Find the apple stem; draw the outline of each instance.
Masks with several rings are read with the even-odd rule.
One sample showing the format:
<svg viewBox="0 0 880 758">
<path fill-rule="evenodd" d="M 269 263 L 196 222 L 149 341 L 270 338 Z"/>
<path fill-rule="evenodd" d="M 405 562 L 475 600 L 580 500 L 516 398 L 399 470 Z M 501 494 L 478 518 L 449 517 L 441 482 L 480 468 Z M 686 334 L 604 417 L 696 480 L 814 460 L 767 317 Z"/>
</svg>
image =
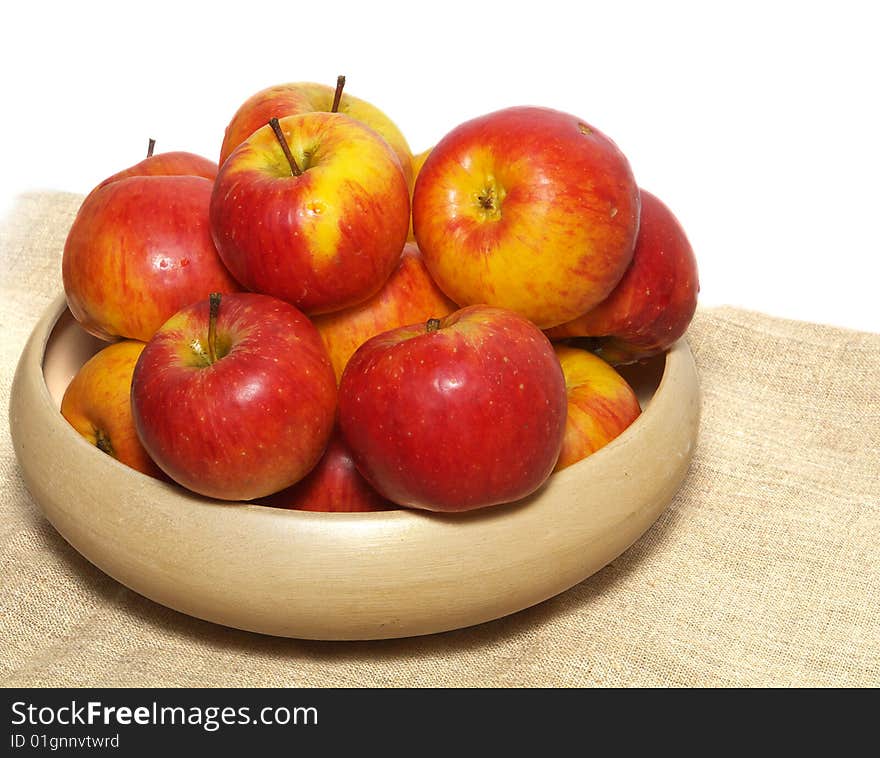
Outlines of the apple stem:
<svg viewBox="0 0 880 758">
<path fill-rule="evenodd" d="M 96 445 L 101 451 L 115 458 L 115 454 L 109 437 L 101 430 L 96 430 Z"/>
<path fill-rule="evenodd" d="M 155 138 L 149 138 L 148 145 L 147 156 L 148 158 L 153 156 L 153 154 L 156 142 Z"/>
<path fill-rule="evenodd" d="M 302 172 L 290 150 L 289 146 L 282 132 L 278 119 L 274 117 L 270 119 L 269 124 L 274 133 L 290 166 L 291 170 L 293 176 L 300 176 Z"/>
<path fill-rule="evenodd" d="M 209 295 L 209 320 L 207 344 L 208 354 L 208 359 L 211 364 L 217 361 L 216 344 L 216 326 L 221 298 L 221 293 L 214 292 Z"/>
<path fill-rule="evenodd" d="M 426 325 L 426 332 L 430 333 L 438 331 L 441 327 L 441 320 L 436 318 L 432 318 L 427 320 Z"/>
<path fill-rule="evenodd" d="M 337 113 L 341 99 L 344 86 L 347 78 L 343 75 L 339 75 L 337 78 L 337 82 L 332 105 L 331 110 L 332 113 Z"/>
</svg>

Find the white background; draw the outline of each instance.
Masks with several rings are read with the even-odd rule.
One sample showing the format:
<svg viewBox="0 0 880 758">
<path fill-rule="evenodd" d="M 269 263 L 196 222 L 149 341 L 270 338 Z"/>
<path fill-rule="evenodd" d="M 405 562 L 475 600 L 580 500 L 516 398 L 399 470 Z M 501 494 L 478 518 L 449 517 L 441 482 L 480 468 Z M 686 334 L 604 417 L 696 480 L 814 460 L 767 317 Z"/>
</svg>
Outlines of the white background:
<svg viewBox="0 0 880 758">
<path fill-rule="evenodd" d="M 190 3 L 157 1 L 132 3 L 17 2 L 0 11 L 0 75 L 2 79 L 0 214 L 14 213 L 17 195 L 31 190 L 52 189 L 84 193 L 106 176 L 141 159 L 149 136 L 158 139 L 157 151 L 185 149 L 217 159 L 225 125 L 243 99 L 263 87 L 288 81 L 314 80 L 333 84 L 338 73 L 348 75 L 347 91 L 375 103 L 395 120 L 416 152 L 428 147 L 463 120 L 513 104 L 545 105 L 574 113 L 610 135 L 628 156 L 640 185 L 667 201 L 687 230 L 699 262 L 703 305 L 738 305 L 783 316 L 880 331 L 878 220 L 880 216 L 880 55 L 871 3 L 842 0 L 832 3 L 736 2 L 721 10 L 711 3 L 452 0 L 429 4 L 379 1 Z"/>
</svg>

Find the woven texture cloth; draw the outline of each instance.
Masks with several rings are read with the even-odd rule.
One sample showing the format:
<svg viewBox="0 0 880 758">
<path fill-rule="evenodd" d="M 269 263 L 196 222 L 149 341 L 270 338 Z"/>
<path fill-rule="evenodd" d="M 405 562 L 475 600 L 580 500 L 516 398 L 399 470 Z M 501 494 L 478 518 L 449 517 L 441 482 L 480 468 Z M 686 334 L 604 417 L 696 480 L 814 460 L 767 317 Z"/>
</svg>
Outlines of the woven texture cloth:
<svg viewBox="0 0 880 758">
<path fill-rule="evenodd" d="M 880 686 L 880 336 L 791 321 L 730 308 L 699 309 L 687 336 L 696 358 L 702 389 L 702 425 L 696 455 L 684 486 L 658 521 L 631 549 L 589 580 L 540 605 L 492 623 L 428 637 L 361 643 L 328 643 L 271 638 L 221 627 L 166 609 L 126 589 L 79 556 L 50 526 L 24 488 L 5 420 L 0 429 L 0 686 L 788 686 Z M 16 362 L 35 321 L 61 288 L 60 250 L 82 197 L 60 193 L 22 195 L 0 231 L 0 333 L 0 392 L 5 413 Z"/>
</svg>

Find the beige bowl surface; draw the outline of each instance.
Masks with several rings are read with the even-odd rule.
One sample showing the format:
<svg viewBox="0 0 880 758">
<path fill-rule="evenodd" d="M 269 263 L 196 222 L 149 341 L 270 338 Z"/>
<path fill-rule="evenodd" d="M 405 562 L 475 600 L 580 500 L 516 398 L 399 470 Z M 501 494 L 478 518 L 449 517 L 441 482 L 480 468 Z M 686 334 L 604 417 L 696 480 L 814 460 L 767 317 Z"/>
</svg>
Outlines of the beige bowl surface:
<svg viewBox="0 0 880 758">
<path fill-rule="evenodd" d="M 60 295 L 37 324 L 20 360 L 12 388 L 10 418 L 13 441 L 27 487 L 50 522 L 77 551 L 116 580 L 159 603 L 206 620 L 266 634 L 313 639 L 378 639 L 433 633 L 488 621 L 534 605 L 579 583 L 621 554 L 655 521 L 685 479 L 699 425 L 698 383 L 693 359 L 686 342 L 680 341 L 664 356 L 626 375 L 639 393 L 644 412 L 620 437 L 592 456 L 552 476 L 537 493 L 518 503 L 453 516 L 403 510 L 378 513 L 312 513 L 209 500 L 128 469 L 81 438 L 60 415 L 60 399 L 78 367 L 103 344 L 80 330 Z"/>
</svg>

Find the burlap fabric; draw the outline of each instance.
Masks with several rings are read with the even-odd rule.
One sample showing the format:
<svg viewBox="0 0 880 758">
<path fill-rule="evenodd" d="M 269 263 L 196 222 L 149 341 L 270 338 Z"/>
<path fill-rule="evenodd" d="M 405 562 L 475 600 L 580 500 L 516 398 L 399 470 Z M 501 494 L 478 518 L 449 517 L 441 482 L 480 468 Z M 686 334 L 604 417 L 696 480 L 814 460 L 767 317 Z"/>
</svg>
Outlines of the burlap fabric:
<svg viewBox="0 0 880 758">
<path fill-rule="evenodd" d="M 11 445 L 7 422 L 0 425 L 0 564 L 0 685 L 207 686 L 573 686 L 697 685 L 716 686 L 880 685 L 880 336 L 788 321 L 728 308 L 699 310 L 689 333 L 704 390 L 700 443 L 687 481 L 664 515 L 634 547 L 592 578 L 548 602 L 497 622 L 429 637 L 365 643 L 325 643 L 270 638 L 213 625 L 163 608 L 115 583 L 77 554 L 49 525 L 25 491 Z M 81 197 L 49 192 L 21 197 L 2 227 L 2 258 L 0 390 L 5 411 L 15 364 L 34 322 L 60 288 L 60 251 Z"/>
</svg>

